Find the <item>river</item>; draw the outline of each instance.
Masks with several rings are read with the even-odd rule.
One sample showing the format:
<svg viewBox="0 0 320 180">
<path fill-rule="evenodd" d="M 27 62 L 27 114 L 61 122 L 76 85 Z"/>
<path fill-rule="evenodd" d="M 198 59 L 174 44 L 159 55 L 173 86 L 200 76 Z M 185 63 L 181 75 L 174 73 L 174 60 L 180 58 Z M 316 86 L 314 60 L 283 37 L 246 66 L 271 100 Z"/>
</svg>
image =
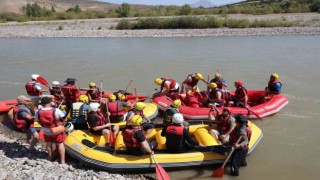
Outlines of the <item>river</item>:
<svg viewBox="0 0 320 180">
<path fill-rule="evenodd" d="M 283 93 L 289 100 L 289 104 L 281 111 L 274 116 L 263 118 L 264 122 L 254 121 L 264 132 L 264 137 L 254 151 L 248 158 L 248 167 L 240 169 L 240 176 L 236 179 L 258 179 L 262 180 L 277 179 L 317 179 L 320 174 L 320 160 L 319 156 L 320 148 L 318 141 L 320 133 L 319 108 L 320 98 L 316 91 L 320 89 L 319 71 L 320 67 L 320 36 L 249 36 L 247 37 L 208 37 L 186 38 L 144 38 L 76 39 L 0 39 L 0 100 L 13 99 L 20 94 L 25 94 L 24 83 L 30 80 L 30 74 L 36 73 L 46 78 L 49 82 L 57 80 L 61 83 L 68 77 L 74 77 L 78 79 L 77 84 L 81 87 L 87 87 L 89 82 L 93 81 L 100 85 L 100 80 L 103 80 L 103 89 L 108 90 L 125 89 L 131 79 L 133 81 L 128 90 L 132 92 L 135 86 L 138 92 L 151 96 L 157 87 L 153 82 L 154 78 L 161 77 L 171 77 L 181 83 L 189 73 L 200 72 L 205 76 L 210 75 L 210 78 L 218 70 L 229 85 L 228 89 L 234 89 L 233 81 L 241 79 L 247 89 L 264 89 L 271 73 L 278 72 L 283 85 Z M 172 179 L 208 179 L 214 167 L 204 167 L 182 170 L 168 171 Z M 225 175 L 223 179 L 232 179 L 229 175 Z M 203 90 L 205 85 L 200 83 Z"/>
</svg>

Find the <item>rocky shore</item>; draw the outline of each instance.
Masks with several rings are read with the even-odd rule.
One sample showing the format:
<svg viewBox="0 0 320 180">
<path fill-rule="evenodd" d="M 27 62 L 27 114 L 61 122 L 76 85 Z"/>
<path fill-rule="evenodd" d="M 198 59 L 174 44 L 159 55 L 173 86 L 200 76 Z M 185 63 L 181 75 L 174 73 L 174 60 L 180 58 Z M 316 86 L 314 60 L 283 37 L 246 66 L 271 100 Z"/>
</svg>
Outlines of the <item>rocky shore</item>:
<svg viewBox="0 0 320 180">
<path fill-rule="evenodd" d="M 141 175 L 129 175 L 111 174 L 107 172 L 101 171 L 96 171 L 91 169 L 87 169 L 77 162 L 71 158 L 67 158 L 67 164 L 60 164 L 57 162 L 51 162 L 46 159 L 47 155 L 46 151 L 41 143 L 38 143 L 36 150 L 32 151 L 28 150 L 28 144 L 24 143 L 22 139 L 26 136 L 20 136 L 21 138 L 15 132 L 6 130 L 0 123 L 0 180 L 30 179 L 34 180 L 51 179 L 76 179 L 80 180 L 85 179 L 95 180 L 102 179 L 108 180 L 112 179 L 123 180 L 153 179 L 152 177 L 148 177 Z"/>
<path fill-rule="evenodd" d="M 320 13 L 304 13 L 302 14 L 283 14 L 261 15 L 229 15 L 228 18 L 234 18 L 254 20 L 272 20 L 299 21 L 301 25 L 294 27 L 257 28 L 251 28 L 233 29 L 229 28 L 211 29 L 176 29 L 160 30 L 156 29 L 144 30 L 114 30 L 110 28 L 115 26 L 120 19 L 116 18 L 85 20 L 46 21 L 37 21 L 20 23 L 14 22 L 0 24 L 0 37 L 3 38 L 80 38 L 93 38 L 98 37 L 107 38 L 130 37 L 194 37 L 217 36 L 265 36 L 288 35 L 320 35 Z M 130 18 L 130 20 L 137 20 L 134 18 Z"/>
</svg>

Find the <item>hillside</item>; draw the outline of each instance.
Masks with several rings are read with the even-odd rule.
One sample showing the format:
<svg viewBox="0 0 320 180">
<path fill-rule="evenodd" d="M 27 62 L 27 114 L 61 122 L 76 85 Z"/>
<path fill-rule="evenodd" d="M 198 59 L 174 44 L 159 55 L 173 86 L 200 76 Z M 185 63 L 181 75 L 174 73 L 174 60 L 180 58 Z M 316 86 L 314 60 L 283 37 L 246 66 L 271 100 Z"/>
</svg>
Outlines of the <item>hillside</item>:
<svg viewBox="0 0 320 180">
<path fill-rule="evenodd" d="M 28 3 L 32 4 L 33 3 L 37 3 L 41 6 L 43 6 L 47 8 L 47 9 L 51 9 L 52 6 L 54 6 L 57 12 L 63 12 L 70 8 L 76 6 L 74 5 L 79 5 L 82 10 L 106 11 L 111 9 L 115 9 L 119 7 L 121 5 L 117 4 L 112 4 L 98 1 L 86 0 L 0 0 L 0 13 L 7 12 L 19 13 L 20 15 L 22 12 L 22 8 Z M 136 8 L 141 8 L 146 7 L 148 6 L 140 5 L 131 5 Z"/>
</svg>

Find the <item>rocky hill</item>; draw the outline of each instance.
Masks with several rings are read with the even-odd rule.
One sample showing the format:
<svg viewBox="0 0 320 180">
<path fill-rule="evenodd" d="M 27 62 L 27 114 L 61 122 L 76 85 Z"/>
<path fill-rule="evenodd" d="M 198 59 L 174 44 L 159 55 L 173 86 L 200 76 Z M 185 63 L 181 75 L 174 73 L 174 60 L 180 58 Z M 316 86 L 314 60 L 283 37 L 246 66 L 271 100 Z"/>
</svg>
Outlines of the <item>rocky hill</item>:
<svg viewBox="0 0 320 180">
<path fill-rule="evenodd" d="M 82 10 L 106 11 L 112 9 L 118 8 L 121 5 L 117 4 L 114 4 L 97 1 L 89 0 L 0 0 L 0 13 L 6 12 L 21 13 L 24 6 L 28 3 L 32 4 L 36 3 L 49 9 L 50 9 L 53 5 L 57 12 L 67 11 L 66 10 L 68 9 L 75 6 L 75 5 L 79 5 Z M 131 5 L 137 8 L 142 8 L 147 6 L 141 5 Z"/>
</svg>

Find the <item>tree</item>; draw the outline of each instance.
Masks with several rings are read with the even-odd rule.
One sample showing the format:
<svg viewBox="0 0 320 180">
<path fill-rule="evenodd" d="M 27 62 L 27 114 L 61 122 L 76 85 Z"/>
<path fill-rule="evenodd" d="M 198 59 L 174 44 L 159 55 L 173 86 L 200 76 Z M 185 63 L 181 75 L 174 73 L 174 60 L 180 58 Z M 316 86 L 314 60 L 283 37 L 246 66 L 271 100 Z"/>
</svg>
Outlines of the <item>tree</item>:
<svg viewBox="0 0 320 180">
<path fill-rule="evenodd" d="M 309 7 L 309 8 L 311 12 L 320 12 L 320 0 L 314 0 Z"/>
<path fill-rule="evenodd" d="M 126 3 L 124 3 L 121 5 L 122 6 L 118 8 L 116 12 L 119 14 L 119 17 L 129 17 L 131 9 L 131 8 L 130 4 Z"/>
<path fill-rule="evenodd" d="M 187 4 L 183 5 L 180 9 L 180 15 L 190 15 L 192 11 L 192 7 L 191 9 L 190 5 Z"/>
</svg>

